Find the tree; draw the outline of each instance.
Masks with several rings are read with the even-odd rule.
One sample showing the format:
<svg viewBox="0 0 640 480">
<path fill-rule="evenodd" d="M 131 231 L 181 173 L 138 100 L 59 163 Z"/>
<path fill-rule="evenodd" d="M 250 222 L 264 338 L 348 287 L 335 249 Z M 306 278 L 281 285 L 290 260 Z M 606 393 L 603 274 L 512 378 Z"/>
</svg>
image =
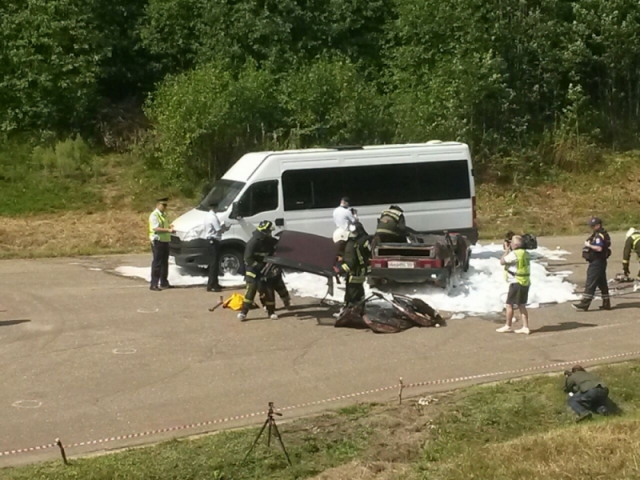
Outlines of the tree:
<svg viewBox="0 0 640 480">
<path fill-rule="evenodd" d="M 18 0 L 10 2 L 3 2 L 0 7 L 0 29 L 4 46 L 0 52 L 0 129 L 6 132 L 21 130 L 33 131 L 48 129 L 58 132 L 81 129 L 89 109 L 95 101 L 101 62 L 108 56 L 108 48 L 100 39 L 98 26 L 91 12 L 91 4 L 83 0 Z"/>
</svg>

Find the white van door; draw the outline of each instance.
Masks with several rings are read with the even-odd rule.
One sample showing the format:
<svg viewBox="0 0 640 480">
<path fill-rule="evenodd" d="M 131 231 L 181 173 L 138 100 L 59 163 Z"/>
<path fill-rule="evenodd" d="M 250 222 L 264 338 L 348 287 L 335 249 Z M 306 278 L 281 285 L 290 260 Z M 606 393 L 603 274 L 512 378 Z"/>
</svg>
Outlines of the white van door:
<svg viewBox="0 0 640 480">
<path fill-rule="evenodd" d="M 281 222 L 276 220 L 283 218 L 280 206 L 279 180 L 275 179 L 271 180 L 263 180 L 250 184 L 241 195 L 236 207 L 236 213 L 239 217 L 235 219 L 236 224 L 232 228 L 232 236 L 242 238 L 248 241 L 259 224 L 265 220 L 270 220 L 278 227 Z"/>
</svg>

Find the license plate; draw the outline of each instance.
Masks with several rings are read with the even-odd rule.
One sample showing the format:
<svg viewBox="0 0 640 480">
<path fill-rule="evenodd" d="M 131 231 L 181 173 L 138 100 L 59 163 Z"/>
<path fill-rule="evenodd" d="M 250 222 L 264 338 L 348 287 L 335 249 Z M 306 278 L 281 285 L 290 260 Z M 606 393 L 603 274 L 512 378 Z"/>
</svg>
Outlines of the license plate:
<svg viewBox="0 0 640 480">
<path fill-rule="evenodd" d="M 402 269 L 411 269 L 415 268 L 415 263 L 413 262 L 392 261 L 391 261 L 388 262 L 388 266 L 389 268 Z"/>
</svg>

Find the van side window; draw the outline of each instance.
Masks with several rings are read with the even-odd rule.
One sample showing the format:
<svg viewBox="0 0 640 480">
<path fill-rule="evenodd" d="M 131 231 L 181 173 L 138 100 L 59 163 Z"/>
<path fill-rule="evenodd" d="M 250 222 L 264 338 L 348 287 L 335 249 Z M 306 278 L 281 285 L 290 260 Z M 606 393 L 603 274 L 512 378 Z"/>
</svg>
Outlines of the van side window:
<svg viewBox="0 0 640 480">
<path fill-rule="evenodd" d="M 335 208 L 342 196 L 348 195 L 355 206 L 381 205 L 466 199 L 470 198 L 469 166 L 466 160 L 421 162 L 315 169 L 286 170 L 282 175 L 284 203 L 284 211 L 330 208 Z"/>
<path fill-rule="evenodd" d="M 278 207 L 278 180 L 268 181 L 258 182 L 250 186 L 243 195 L 239 203 L 239 212 L 242 217 L 249 217 L 264 212 L 276 210 Z"/>
</svg>

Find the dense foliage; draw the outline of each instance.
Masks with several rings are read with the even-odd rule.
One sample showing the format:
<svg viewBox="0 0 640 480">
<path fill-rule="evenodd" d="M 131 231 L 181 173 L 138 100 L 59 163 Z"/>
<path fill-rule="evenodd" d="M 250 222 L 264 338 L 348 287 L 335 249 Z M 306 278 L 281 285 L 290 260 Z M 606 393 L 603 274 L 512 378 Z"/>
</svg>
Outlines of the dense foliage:
<svg viewBox="0 0 640 480">
<path fill-rule="evenodd" d="M 302 147 L 348 143 L 374 143 L 461 139 L 470 143 L 484 171 L 511 179 L 515 176 L 539 176 L 554 166 L 572 170 L 591 167 L 601 149 L 638 147 L 640 119 L 640 4 L 635 0 L 269 0 L 18 0 L 0 3 L 0 131 L 10 135 L 22 133 L 63 137 L 75 132 L 98 138 L 110 146 L 119 144 L 105 139 L 106 124 L 127 116 L 119 114 L 123 102 L 143 107 L 151 126 L 136 147 L 154 164 L 163 166 L 175 179 L 215 176 L 242 152 L 263 148 Z M 148 128 L 144 122 L 130 122 L 126 130 Z"/>
</svg>

